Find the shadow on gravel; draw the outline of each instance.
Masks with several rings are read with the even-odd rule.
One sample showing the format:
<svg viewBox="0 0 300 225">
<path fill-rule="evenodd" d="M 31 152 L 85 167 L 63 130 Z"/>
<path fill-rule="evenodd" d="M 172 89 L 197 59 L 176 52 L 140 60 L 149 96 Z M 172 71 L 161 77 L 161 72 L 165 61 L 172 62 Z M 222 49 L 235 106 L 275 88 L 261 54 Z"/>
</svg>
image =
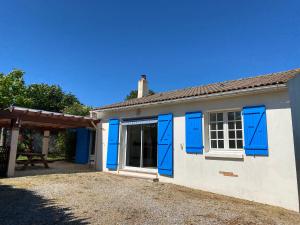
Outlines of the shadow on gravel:
<svg viewBox="0 0 300 225">
<path fill-rule="evenodd" d="M 61 208 L 55 205 L 53 201 L 45 199 L 31 191 L 23 189 L 17 189 L 7 185 L 0 185 L 0 225 L 48 225 L 52 224 L 63 225 L 84 225 L 88 224 L 85 219 L 78 219 L 70 212 L 70 208 Z"/>
</svg>

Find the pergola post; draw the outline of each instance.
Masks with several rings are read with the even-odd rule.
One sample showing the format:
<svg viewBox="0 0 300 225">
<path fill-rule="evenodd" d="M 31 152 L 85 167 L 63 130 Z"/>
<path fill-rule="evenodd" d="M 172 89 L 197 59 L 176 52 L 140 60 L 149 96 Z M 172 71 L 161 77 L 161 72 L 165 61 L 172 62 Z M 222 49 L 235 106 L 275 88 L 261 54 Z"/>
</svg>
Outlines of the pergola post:
<svg viewBox="0 0 300 225">
<path fill-rule="evenodd" d="M 0 128 L 0 146 L 3 146 L 4 144 L 4 128 Z"/>
<path fill-rule="evenodd" d="M 19 133 L 19 128 L 17 125 L 16 127 L 13 121 L 12 123 L 11 134 L 10 147 L 9 160 L 8 164 L 7 177 L 13 177 L 15 172 L 16 159 L 18 143 Z"/>
<path fill-rule="evenodd" d="M 48 156 L 49 146 L 50 136 L 50 132 L 49 130 L 45 130 L 44 133 L 42 145 L 42 154 L 46 155 L 45 156 L 46 159 Z"/>
</svg>

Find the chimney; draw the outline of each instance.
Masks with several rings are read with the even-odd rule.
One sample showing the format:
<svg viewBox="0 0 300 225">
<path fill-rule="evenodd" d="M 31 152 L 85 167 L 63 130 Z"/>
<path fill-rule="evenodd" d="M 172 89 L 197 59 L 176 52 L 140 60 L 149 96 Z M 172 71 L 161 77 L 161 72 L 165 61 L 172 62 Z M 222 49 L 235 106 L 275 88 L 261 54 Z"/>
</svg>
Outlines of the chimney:
<svg viewBox="0 0 300 225">
<path fill-rule="evenodd" d="M 147 96 L 149 92 L 148 87 L 148 83 L 146 77 L 146 75 L 141 75 L 141 77 L 139 81 L 138 82 L 138 98 L 141 98 Z"/>
</svg>

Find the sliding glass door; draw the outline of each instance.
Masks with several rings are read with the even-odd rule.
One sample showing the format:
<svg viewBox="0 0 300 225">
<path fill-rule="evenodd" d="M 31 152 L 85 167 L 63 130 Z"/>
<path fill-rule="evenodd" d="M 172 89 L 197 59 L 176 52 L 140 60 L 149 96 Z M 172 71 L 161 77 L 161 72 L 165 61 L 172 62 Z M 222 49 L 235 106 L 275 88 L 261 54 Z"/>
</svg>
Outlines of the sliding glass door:
<svg viewBox="0 0 300 225">
<path fill-rule="evenodd" d="M 150 123 L 152 124 L 129 125 L 127 127 L 127 134 L 126 155 L 126 166 L 134 167 L 151 168 L 157 168 L 157 123 Z"/>
</svg>

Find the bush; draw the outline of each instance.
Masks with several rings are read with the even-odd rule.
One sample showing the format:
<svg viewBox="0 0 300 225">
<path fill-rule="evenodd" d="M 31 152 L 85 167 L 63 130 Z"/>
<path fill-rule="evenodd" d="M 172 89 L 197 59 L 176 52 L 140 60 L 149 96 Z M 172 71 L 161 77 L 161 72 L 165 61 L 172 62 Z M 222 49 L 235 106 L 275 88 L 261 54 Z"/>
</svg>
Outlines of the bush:
<svg viewBox="0 0 300 225">
<path fill-rule="evenodd" d="M 64 152 L 65 158 L 68 161 L 74 161 L 76 152 L 76 130 L 72 129 L 68 129 L 67 131 L 58 133 L 56 141 L 56 145 L 57 149 L 61 149 L 62 152 Z"/>
</svg>

